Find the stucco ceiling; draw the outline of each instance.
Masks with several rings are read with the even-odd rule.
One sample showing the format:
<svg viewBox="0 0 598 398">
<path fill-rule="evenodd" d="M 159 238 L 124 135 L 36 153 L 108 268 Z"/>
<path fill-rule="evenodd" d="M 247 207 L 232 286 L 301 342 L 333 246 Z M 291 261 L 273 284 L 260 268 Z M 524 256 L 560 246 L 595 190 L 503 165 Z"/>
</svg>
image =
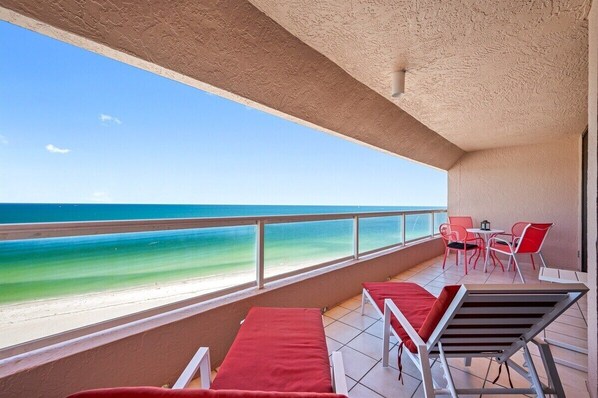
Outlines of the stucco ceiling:
<svg viewBox="0 0 598 398">
<path fill-rule="evenodd" d="M 379 93 L 427 126 L 466 151 L 547 141 L 582 133 L 587 123 L 587 17 L 590 6 L 590 0 L 523 1 L 519 0 L 483 1 L 383 0 L 372 1 L 305 0 L 249 0 L 259 9 L 301 40 L 337 64 L 355 78 Z M 406 67 L 406 93 L 399 99 L 390 99 L 391 71 Z"/>
</svg>

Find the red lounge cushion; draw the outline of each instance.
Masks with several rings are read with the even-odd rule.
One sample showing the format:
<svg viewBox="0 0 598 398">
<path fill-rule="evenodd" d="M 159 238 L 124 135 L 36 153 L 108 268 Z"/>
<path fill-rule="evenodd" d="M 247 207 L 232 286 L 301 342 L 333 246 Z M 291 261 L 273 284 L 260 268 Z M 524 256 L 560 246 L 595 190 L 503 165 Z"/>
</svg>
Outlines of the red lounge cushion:
<svg viewBox="0 0 598 398">
<path fill-rule="evenodd" d="M 460 288 L 460 285 L 447 285 L 442 290 L 423 323 L 421 327 L 417 332 L 423 341 L 427 342 L 453 300 Z"/>
<path fill-rule="evenodd" d="M 295 393 L 291 393 L 252 391 L 226 390 L 210 390 L 194 389 L 176 390 L 154 387 L 123 387 L 121 388 L 116 388 L 89 390 L 70 395 L 68 398 L 282 398 L 286 397 L 293 398 L 346 398 L 345 396 L 331 393 L 311 393 L 305 392 Z"/>
<path fill-rule="evenodd" d="M 363 283 L 363 287 L 369 292 L 382 313 L 384 310 L 384 300 L 388 298 L 393 301 L 422 339 L 426 342 L 449 306 L 460 286 L 456 285 L 447 286 L 442 290 L 438 300 L 436 297 L 420 286 L 414 283 L 402 282 L 370 282 L 368 283 Z M 407 348 L 412 352 L 417 352 L 417 348 L 396 318 L 392 315 L 391 320 L 391 325 Z"/>
<path fill-rule="evenodd" d="M 255 391 L 301 392 L 313 392 L 328 393 L 333 392 L 328 354 L 320 309 L 288 308 L 264 308 L 254 307 L 249 312 L 237 335 L 212 384 L 213 389 L 229 389 Z"/>
</svg>

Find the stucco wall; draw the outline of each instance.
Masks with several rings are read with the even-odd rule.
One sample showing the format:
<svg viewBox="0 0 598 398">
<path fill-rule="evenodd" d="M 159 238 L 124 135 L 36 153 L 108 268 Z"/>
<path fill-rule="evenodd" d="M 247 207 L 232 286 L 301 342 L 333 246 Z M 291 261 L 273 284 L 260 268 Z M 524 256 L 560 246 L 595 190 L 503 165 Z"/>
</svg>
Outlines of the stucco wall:
<svg viewBox="0 0 598 398">
<path fill-rule="evenodd" d="M 587 235 L 588 257 L 588 284 L 590 289 L 588 303 L 588 345 L 589 349 L 588 364 L 588 380 L 589 388 L 592 398 L 598 398 L 598 325 L 597 302 L 598 298 L 597 291 L 598 286 L 597 277 L 597 244 L 598 236 L 597 225 L 598 160 L 597 148 L 598 144 L 598 6 L 594 1 L 589 17 L 589 70 L 588 125 L 588 175 L 587 198 Z"/>
<path fill-rule="evenodd" d="M 7 398 L 62 398 L 71 393 L 84 389 L 117 386 L 154 385 L 173 384 L 199 346 L 209 346 L 213 366 L 217 366 L 223 359 L 239 328 L 239 321 L 244 318 L 249 308 L 253 306 L 312 307 L 329 307 L 361 292 L 361 281 L 383 281 L 388 277 L 441 254 L 444 249 L 440 239 L 434 239 L 381 256 L 279 288 L 266 288 L 261 294 L 207 311 L 192 317 L 108 344 L 97 348 L 82 352 L 0 379 L 0 398 Z"/>
<path fill-rule="evenodd" d="M 580 218 L 581 173 L 580 138 L 576 138 L 547 144 L 503 148 L 466 153 L 448 172 L 448 205 L 449 215 L 472 215 L 476 224 L 485 219 L 491 222 L 492 227 L 508 230 L 517 221 L 555 222 L 542 251 L 549 266 L 576 269 L 581 265 L 578 256 L 581 229 Z"/>
</svg>

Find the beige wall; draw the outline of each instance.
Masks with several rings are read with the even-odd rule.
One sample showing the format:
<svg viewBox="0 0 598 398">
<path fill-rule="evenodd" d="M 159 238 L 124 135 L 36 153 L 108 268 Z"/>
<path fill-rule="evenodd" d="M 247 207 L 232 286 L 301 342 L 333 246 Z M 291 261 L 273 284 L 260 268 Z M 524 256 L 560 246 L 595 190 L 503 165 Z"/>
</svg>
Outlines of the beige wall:
<svg viewBox="0 0 598 398">
<path fill-rule="evenodd" d="M 554 222 L 555 224 L 548 237 L 543 252 L 548 265 L 566 268 L 577 268 L 580 263 L 577 252 L 580 248 L 580 208 L 581 182 L 580 137 L 554 143 L 529 146 L 512 147 L 466 153 L 448 172 L 448 205 L 449 215 L 472 215 L 476 224 L 485 219 L 491 222 L 492 227 L 509 230 L 513 223 L 520 221 Z"/>
<path fill-rule="evenodd" d="M 393 275 L 443 253 L 444 246 L 438 238 L 419 244 L 289 285 L 275 289 L 267 288 L 259 295 L 206 311 L 198 315 L 99 347 L 64 358 L 0 379 L 0 398 L 33 398 L 62 398 L 71 393 L 84 389 L 117 386 L 154 385 L 173 384 L 199 346 L 209 346 L 213 365 L 218 365 L 223 359 L 239 328 L 239 321 L 244 318 L 249 308 L 253 306 L 312 307 L 328 307 L 360 293 L 362 281 L 382 281 Z"/>
<path fill-rule="evenodd" d="M 588 380 L 589 388 L 592 398 L 598 398 L 598 352 L 597 279 L 597 242 L 598 238 L 597 227 L 597 200 L 598 158 L 597 154 L 598 140 L 598 31 L 598 6 L 594 1 L 589 17 L 589 66 L 588 139 L 588 172 L 587 207 L 587 235 L 588 257 L 588 283 L 590 290 L 588 302 L 588 345 L 589 349 L 588 364 Z"/>
</svg>

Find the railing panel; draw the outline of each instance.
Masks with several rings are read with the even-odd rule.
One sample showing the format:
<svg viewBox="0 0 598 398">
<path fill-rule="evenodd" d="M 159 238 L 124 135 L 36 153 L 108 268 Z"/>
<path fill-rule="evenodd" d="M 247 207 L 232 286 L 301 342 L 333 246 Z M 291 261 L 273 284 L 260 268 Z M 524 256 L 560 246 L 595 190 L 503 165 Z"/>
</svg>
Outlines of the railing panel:
<svg viewBox="0 0 598 398">
<path fill-rule="evenodd" d="M 446 217 L 444 210 L 364 213 L 320 214 L 246 217 L 70 222 L 30 224 L 0 224 L 0 323 L 3 327 L 0 336 L 0 348 L 125 316 L 120 322 L 162 310 L 163 305 L 173 308 L 180 304 L 253 287 L 261 288 L 272 281 L 389 248 L 400 244 L 429 236 Z M 65 334 L 84 333 L 86 328 Z M 62 336 L 51 336 L 52 342 Z M 39 347 L 44 339 L 34 343 Z"/>
<path fill-rule="evenodd" d="M 255 281 L 255 226 L 243 226 L 140 233 L 25 240 L 0 242 L 0 324 L 4 326 L 0 338 L 0 348 L 50 334 L 133 313 L 249 282 Z M 50 316 L 42 327 L 36 327 L 40 319 Z"/>
<path fill-rule="evenodd" d="M 448 217 L 446 212 L 439 212 L 434 214 L 434 235 L 439 234 L 439 228 L 441 224 L 449 222 L 448 221 Z"/>
<path fill-rule="evenodd" d="M 405 218 L 405 237 L 407 242 L 419 239 L 430 236 L 430 232 L 432 227 L 432 213 L 427 213 L 425 214 L 407 214 Z"/>
<path fill-rule="evenodd" d="M 400 244 L 402 239 L 402 216 L 391 216 L 389 217 L 378 217 L 360 218 L 359 227 L 359 253 L 369 252 L 373 250 L 394 245 Z"/>
<path fill-rule="evenodd" d="M 277 275 L 295 271 L 299 269 L 308 267 L 353 255 L 353 219 L 283 224 L 267 224 L 265 228 L 265 277 L 270 278 Z"/>
</svg>

